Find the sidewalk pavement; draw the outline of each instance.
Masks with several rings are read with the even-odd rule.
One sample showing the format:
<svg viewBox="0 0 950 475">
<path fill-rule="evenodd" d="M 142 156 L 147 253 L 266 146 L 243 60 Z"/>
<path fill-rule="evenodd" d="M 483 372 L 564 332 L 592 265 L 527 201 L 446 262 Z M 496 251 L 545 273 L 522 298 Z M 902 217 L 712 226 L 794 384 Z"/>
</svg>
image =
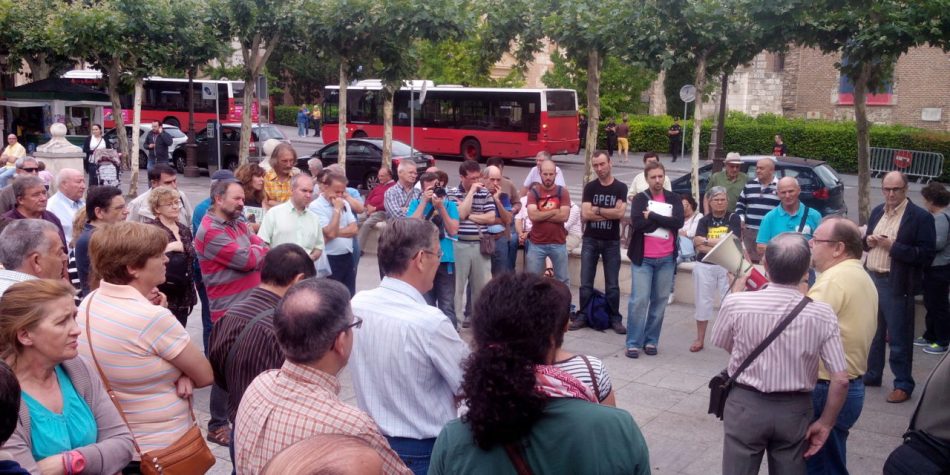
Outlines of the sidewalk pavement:
<svg viewBox="0 0 950 475">
<path fill-rule="evenodd" d="M 703 351 L 691 354 L 688 349 L 695 337 L 694 306 L 674 303 L 666 310 L 658 356 L 643 356 L 635 360 L 624 357 L 624 337 L 611 331 L 597 332 L 586 328 L 566 334 L 564 348 L 569 351 L 597 356 L 605 362 L 616 394 L 617 406 L 630 412 L 644 435 L 649 449 L 651 466 L 654 474 L 689 474 L 704 475 L 721 473 L 721 455 L 723 440 L 722 423 L 713 416 L 706 414 L 709 392 L 707 385 L 710 378 L 727 365 L 728 353 L 707 343 Z M 884 386 L 867 389 L 864 410 L 849 439 L 848 464 L 851 473 L 880 473 L 888 454 L 900 444 L 927 377 L 940 358 L 915 350 L 914 377 L 919 385 L 910 402 L 889 405 L 885 400 L 891 381 L 889 371 Z M 357 290 L 371 289 L 379 283 L 375 256 L 367 255 L 359 263 Z M 201 428 L 206 430 L 210 389 L 204 388 L 196 391 L 196 407 Z M 210 444 L 219 461 L 209 473 L 230 474 L 231 466 L 227 448 Z M 348 369 L 340 374 L 342 387 L 341 398 L 349 404 L 357 405 Z M 194 341 L 201 342 L 200 308 L 193 311 L 187 327 Z M 471 330 L 463 329 L 461 335 L 467 341 L 471 340 Z M 624 309 L 629 295 L 624 293 L 621 302 Z M 766 464 L 759 473 L 767 473 Z"/>
</svg>

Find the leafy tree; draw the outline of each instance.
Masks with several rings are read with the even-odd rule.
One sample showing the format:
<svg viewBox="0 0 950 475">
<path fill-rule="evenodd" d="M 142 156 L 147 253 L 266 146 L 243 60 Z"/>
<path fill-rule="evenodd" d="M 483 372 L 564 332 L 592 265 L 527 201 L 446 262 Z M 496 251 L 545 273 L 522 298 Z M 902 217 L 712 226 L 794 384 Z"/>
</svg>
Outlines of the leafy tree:
<svg viewBox="0 0 950 475">
<path fill-rule="evenodd" d="M 646 108 L 640 99 L 642 93 L 649 88 L 656 74 L 645 67 L 625 61 L 616 56 L 609 56 L 605 59 L 601 79 L 601 110 L 600 117 L 616 117 L 621 114 L 641 114 L 646 112 Z M 587 89 L 587 74 L 586 69 L 572 61 L 558 51 L 552 54 L 553 69 L 544 74 L 542 80 L 547 87 L 572 89 L 580 91 Z M 586 108 L 587 97 L 582 95 L 579 99 L 581 106 Z"/>
<path fill-rule="evenodd" d="M 56 17 L 63 12 L 64 0 L 18 0 L 11 3 L 8 8 L 2 8 L 6 17 L 0 37 L 0 43 L 4 44 L 8 52 L 12 72 L 18 72 L 23 61 L 30 68 L 30 75 L 34 81 L 46 79 L 68 70 L 74 61 L 55 46 L 60 42 L 59 31 L 54 26 Z"/>
<path fill-rule="evenodd" d="M 869 124 L 866 105 L 867 94 L 880 91 L 891 78 L 895 62 L 911 48 L 928 44 L 941 48 L 945 51 L 950 50 L 950 0 L 918 0 L 909 2 L 900 0 L 824 0 L 805 17 L 798 38 L 803 44 L 819 47 L 825 54 L 840 54 L 848 61 L 839 61 L 835 66 L 854 83 L 854 100 L 857 140 L 859 188 L 859 224 L 866 224 L 870 211 L 870 153 Z"/>
<path fill-rule="evenodd" d="M 309 0 L 210 0 L 211 11 L 218 13 L 222 22 L 223 31 L 239 43 L 243 62 L 244 95 L 239 163 L 243 164 L 247 163 L 251 136 L 251 105 L 254 101 L 257 78 L 263 73 L 264 67 L 277 45 L 300 34 L 305 23 Z"/>
</svg>

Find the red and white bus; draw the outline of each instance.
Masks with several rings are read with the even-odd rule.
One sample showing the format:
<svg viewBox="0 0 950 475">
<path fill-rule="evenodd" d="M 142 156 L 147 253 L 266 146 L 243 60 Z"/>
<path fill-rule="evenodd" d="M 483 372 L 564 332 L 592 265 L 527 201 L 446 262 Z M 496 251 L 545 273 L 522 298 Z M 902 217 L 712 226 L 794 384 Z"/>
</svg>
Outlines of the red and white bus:
<svg viewBox="0 0 950 475">
<path fill-rule="evenodd" d="M 435 155 L 460 155 L 469 159 L 496 156 L 504 158 L 530 158 L 542 150 L 557 154 L 573 154 L 579 151 L 578 118 L 576 91 L 567 89 L 476 88 L 457 86 L 434 86 L 427 81 L 423 104 L 414 112 L 414 147 L 420 151 Z M 382 86 L 379 80 L 361 81 L 347 89 L 347 137 L 383 137 Z M 410 88 L 404 87 L 396 93 L 394 100 L 393 138 L 410 144 Z M 338 139 L 339 86 L 327 86 L 324 95 L 322 137 L 326 143 Z M 416 100 L 421 96 L 422 81 L 416 81 L 414 87 Z"/>
<path fill-rule="evenodd" d="M 184 131 L 188 123 L 188 79 L 149 77 L 144 80 L 141 119 L 142 123 L 157 121 L 178 127 Z M 197 129 L 203 128 L 208 120 L 219 120 L 223 122 L 241 122 L 244 103 L 244 81 L 202 80 L 197 79 L 193 81 L 195 121 Z M 84 84 L 107 92 L 105 83 L 100 72 L 96 70 L 75 70 L 65 73 L 62 77 L 75 83 Z M 124 123 L 130 124 L 132 119 L 133 93 L 130 91 L 120 96 Z M 115 127 L 112 108 L 104 108 L 104 127 L 109 128 Z M 252 107 L 252 121 L 258 121 L 259 104 L 255 97 Z"/>
</svg>

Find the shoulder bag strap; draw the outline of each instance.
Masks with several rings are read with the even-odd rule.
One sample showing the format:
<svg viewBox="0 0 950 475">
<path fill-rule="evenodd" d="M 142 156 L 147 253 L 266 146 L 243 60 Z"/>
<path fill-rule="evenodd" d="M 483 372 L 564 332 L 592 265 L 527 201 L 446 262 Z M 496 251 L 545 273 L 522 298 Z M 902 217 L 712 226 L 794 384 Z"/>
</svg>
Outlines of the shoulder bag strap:
<svg viewBox="0 0 950 475">
<path fill-rule="evenodd" d="M 533 475 L 533 473 L 523 456 L 517 443 L 509 443 L 504 445 L 505 451 L 515 468 L 518 475 Z"/>
<path fill-rule="evenodd" d="M 806 223 L 808 216 L 809 209 L 808 206 L 801 202 L 801 206 L 803 206 L 803 215 L 801 219 L 800 223 L 798 227 L 798 233 L 802 232 Z"/>
<path fill-rule="evenodd" d="M 798 304 L 754 350 L 750 354 L 741 364 L 737 369 L 735 373 L 729 377 L 729 382 L 734 381 L 752 362 L 763 351 L 764 351 L 805 307 L 808 303 L 812 301 L 809 297 L 805 296 Z"/>
<path fill-rule="evenodd" d="M 249 332 L 259 321 L 275 312 L 275 308 L 269 308 L 260 312 L 249 322 L 245 325 L 231 346 L 225 361 L 225 372 L 227 372 L 230 367 L 230 363 L 233 361 L 239 347 Z"/>
<path fill-rule="evenodd" d="M 587 367 L 589 373 L 591 378 L 592 384 L 594 391 L 594 395 L 600 402 L 600 394 L 598 380 L 595 374 L 592 366 L 589 360 L 586 355 L 580 354 L 578 356 L 582 359 Z"/>
<path fill-rule="evenodd" d="M 131 436 L 133 445 L 137 453 L 141 456 L 143 455 L 140 447 L 137 442 L 116 394 L 115 393 L 108 379 L 102 370 L 95 355 L 94 346 L 92 340 L 92 334 L 90 328 L 90 308 L 94 298 L 98 291 L 97 289 L 89 295 L 85 313 L 85 322 L 86 338 L 89 344 L 90 354 L 102 381 L 112 402 L 116 408 L 123 421 L 128 428 Z"/>
</svg>

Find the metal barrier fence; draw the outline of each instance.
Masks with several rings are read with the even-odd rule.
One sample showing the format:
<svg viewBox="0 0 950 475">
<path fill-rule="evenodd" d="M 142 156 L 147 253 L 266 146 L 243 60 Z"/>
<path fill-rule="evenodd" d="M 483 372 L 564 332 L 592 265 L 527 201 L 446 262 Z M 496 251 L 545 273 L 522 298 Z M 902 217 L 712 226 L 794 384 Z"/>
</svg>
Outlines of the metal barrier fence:
<svg viewBox="0 0 950 475">
<path fill-rule="evenodd" d="M 944 156 L 940 153 L 897 149 L 870 147 L 870 169 L 872 176 L 881 176 L 888 172 L 896 170 L 903 172 L 908 178 L 915 179 L 920 183 L 926 183 L 943 174 Z"/>
</svg>

